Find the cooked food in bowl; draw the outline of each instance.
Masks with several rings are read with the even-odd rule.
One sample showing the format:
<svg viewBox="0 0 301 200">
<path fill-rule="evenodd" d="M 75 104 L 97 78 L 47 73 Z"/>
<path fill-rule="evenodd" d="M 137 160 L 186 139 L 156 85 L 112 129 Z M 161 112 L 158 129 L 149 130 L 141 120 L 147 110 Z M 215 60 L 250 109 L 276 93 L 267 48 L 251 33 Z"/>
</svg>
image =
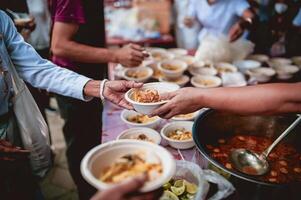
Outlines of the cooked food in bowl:
<svg viewBox="0 0 301 200">
<path fill-rule="evenodd" d="M 136 140 L 145 141 L 157 144 L 160 144 L 161 140 L 161 137 L 159 133 L 153 129 L 152 128 L 142 127 L 138 127 L 134 128 L 131 128 L 126 130 L 122 132 L 118 135 L 117 140 L 122 140 L 127 139 Z"/>
<path fill-rule="evenodd" d="M 185 114 L 181 114 L 177 115 L 172 118 L 173 120 L 177 120 L 177 121 L 181 120 L 185 121 L 186 120 L 191 121 L 189 120 L 194 120 L 195 118 L 199 113 L 199 111 L 196 111 L 196 112 Z"/>
<path fill-rule="evenodd" d="M 301 154 L 291 145 L 283 143 L 279 143 L 275 148 L 272 153 L 268 156 L 268 160 L 270 165 L 270 172 L 265 175 L 257 177 L 260 181 L 275 183 L 287 183 L 292 182 L 301 181 Z M 231 170 L 235 170 L 232 165 L 230 159 L 230 155 L 232 150 L 242 148 L 247 149 L 253 152 L 260 154 L 268 147 L 272 144 L 273 140 L 266 137 L 246 135 L 236 135 L 227 139 L 221 138 L 216 141 L 216 145 L 207 145 L 212 157 L 224 165 L 227 169 Z"/>
<path fill-rule="evenodd" d="M 181 87 L 182 87 L 188 83 L 189 81 L 189 77 L 186 75 L 184 75 L 180 77 L 175 79 L 168 79 L 163 77 L 158 80 L 162 82 L 167 82 L 174 83 L 180 86 Z"/>
<path fill-rule="evenodd" d="M 142 103 L 155 103 L 160 101 L 160 96 L 157 90 L 153 89 L 135 89 L 132 94 L 132 99 L 137 102 Z"/>
<path fill-rule="evenodd" d="M 139 135 L 129 137 L 129 139 L 133 139 L 137 140 L 146 141 L 150 142 L 155 143 L 154 140 L 153 140 L 146 135 L 142 133 L 141 134 L 137 134 Z"/>
<path fill-rule="evenodd" d="M 139 78 L 143 78 L 147 76 L 148 74 L 148 72 L 143 70 L 138 71 L 140 70 L 133 70 L 131 71 L 127 71 L 126 74 L 128 77 L 135 78 L 135 79 Z"/>
<path fill-rule="evenodd" d="M 158 119 L 158 117 L 149 117 L 146 115 L 141 114 L 137 114 L 137 115 L 128 116 L 127 119 L 127 121 L 134 123 L 141 124 L 145 124 L 151 122 L 152 122 Z"/>
<path fill-rule="evenodd" d="M 188 56 L 183 56 L 176 58 L 183 61 L 189 66 L 193 64 L 194 64 L 195 60 L 196 59 L 192 56 L 190 56 L 186 55 Z"/>
<path fill-rule="evenodd" d="M 233 65 L 229 63 L 217 63 L 215 66 L 215 67 L 217 70 L 219 74 L 224 73 L 230 73 L 237 72 L 237 68 Z"/>
<path fill-rule="evenodd" d="M 158 178 L 162 173 L 162 166 L 160 162 L 150 162 L 146 161 L 145 154 L 146 153 L 141 152 L 137 152 L 139 153 L 125 155 L 115 160 L 115 162 L 103 169 L 100 173 L 99 180 L 106 183 L 118 183 L 123 181 L 128 178 L 137 176 L 138 175 L 146 173 L 147 175 L 147 179 L 148 181 L 152 181 Z"/>
<path fill-rule="evenodd" d="M 148 80 L 153 74 L 153 69 L 148 67 L 138 67 L 136 68 L 128 68 L 124 70 L 123 74 L 123 78 L 125 78 L 127 80 L 131 81 L 144 82 Z"/>
<path fill-rule="evenodd" d="M 172 131 L 167 134 L 167 137 L 173 140 L 178 140 L 182 141 L 184 140 L 188 140 L 192 139 L 192 132 L 185 129 L 186 128 L 180 128 L 182 129 L 177 129 Z"/>
<path fill-rule="evenodd" d="M 199 76 L 194 76 L 191 80 L 192 85 L 196 87 L 203 88 L 210 88 L 217 87 L 221 85 L 222 81 L 219 77 L 214 76 L 198 75 Z"/>
<path fill-rule="evenodd" d="M 154 50 L 150 52 L 151 56 L 154 59 L 152 60 L 159 61 L 160 61 L 168 59 L 173 59 L 174 57 L 175 56 L 171 53 L 165 51 L 159 50 Z"/>
<path fill-rule="evenodd" d="M 186 70 L 188 66 L 184 61 L 180 60 L 164 60 L 166 61 L 162 61 L 159 65 L 159 68 L 162 72 L 165 77 L 170 79 L 174 79 L 179 78 L 183 75 L 184 71 Z"/>
<path fill-rule="evenodd" d="M 162 68 L 168 70 L 172 71 L 176 71 L 180 69 L 180 67 L 179 66 L 168 63 L 164 64 L 162 64 Z"/>
</svg>

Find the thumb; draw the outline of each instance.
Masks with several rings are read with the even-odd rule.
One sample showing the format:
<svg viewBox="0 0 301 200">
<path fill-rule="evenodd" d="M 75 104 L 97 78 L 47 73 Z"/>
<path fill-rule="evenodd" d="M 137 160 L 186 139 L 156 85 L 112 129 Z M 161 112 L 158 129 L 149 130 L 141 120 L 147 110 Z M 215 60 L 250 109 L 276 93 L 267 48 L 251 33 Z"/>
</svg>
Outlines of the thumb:
<svg viewBox="0 0 301 200">
<path fill-rule="evenodd" d="M 130 88 L 128 89 L 135 88 L 141 88 L 143 85 L 143 83 L 139 83 L 134 81 L 126 81 L 125 84 L 126 88 Z"/>
<path fill-rule="evenodd" d="M 132 193 L 130 192 L 135 192 L 143 186 L 145 181 L 146 181 L 147 176 L 143 174 L 143 175 L 125 181 L 116 186 L 116 189 L 117 187 L 119 192 L 124 195 L 125 194 Z"/>
</svg>

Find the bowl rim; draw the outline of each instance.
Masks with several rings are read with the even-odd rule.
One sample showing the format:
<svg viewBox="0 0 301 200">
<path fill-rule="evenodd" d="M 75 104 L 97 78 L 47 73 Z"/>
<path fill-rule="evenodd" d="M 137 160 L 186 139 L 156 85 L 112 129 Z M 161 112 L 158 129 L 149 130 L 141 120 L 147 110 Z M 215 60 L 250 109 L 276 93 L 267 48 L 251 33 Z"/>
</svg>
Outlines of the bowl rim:
<svg viewBox="0 0 301 200">
<path fill-rule="evenodd" d="M 130 95 L 133 90 L 134 89 L 131 89 L 126 92 L 125 97 L 126 101 L 128 101 L 128 102 L 133 104 L 134 105 L 148 106 L 152 106 L 164 104 L 170 101 L 168 100 L 167 100 L 151 103 L 145 103 L 137 102 L 133 100 L 129 97 Z M 145 85 L 141 87 L 143 88 L 144 86 L 153 85 L 164 84 L 168 84 L 173 87 L 178 88 L 172 91 L 169 92 L 172 92 L 178 90 L 180 88 L 177 84 L 173 83 L 165 82 L 151 82 L 153 83 L 149 83 L 143 84 Z"/>
<path fill-rule="evenodd" d="M 204 118 L 209 114 L 214 112 L 218 112 L 218 111 L 211 109 L 209 109 L 201 113 L 195 121 L 193 125 L 193 139 L 196 145 L 196 147 L 201 154 L 201 155 L 205 157 L 208 162 L 213 164 L 216 167 L 226 172 L 231 175 L 244 180 L 250 182 L 263 185 L 266 186 L 273 186 L 271 187 L 279 186 L 279 187 L 287 185 L 287 184 L 272 183 L 260 181 L 261 180 L 256 180 L 256 179 L 252 177 L 237 171 L 232 171 L 228 169 L 220 163 L 214 159 L 208 154 L 206 152 L 204 147 L 198 139 L 197 137 L 198 131 L 197 132 L 198 121 L 203 119 Z"/>
<path fill-rule="evenodd" d="M 266 67 L 258 67 L 260 68 L 255 68 L 247 70 L 247 72 L 246 73 L 251 76 L 262 76 L 271 77 L 275 75 L 276 74 L 276 70 L 272 68 Z M 271 74 L 267 74 L 263 72 L 257 71 L 258 70 L 265 70 L 270 71 L 266 73 L 270 73 Z"/>
<path fill-rule="evenodd" d="M 187 71 L 188 66 L 189 65 L 185 62 L 179 59 L 166 59 L 168 60 L 164 60 L 160 62 L 159 61 L 158 68 L 158 69 L 162 71 L 163 72 L 173 73 L 177 73 L 184 72 L 186 69 Z M 168 62 L 176 62 L 181 63 L 181 67 L 177 70 L 170 70 L 163 68 L 163 66 L 162 65 Z"/>
<path fill-rule="evenodd" d="M 166 129 L 175 124 L 181 124 L 179 125 L 186 124 L 191 125 L 192 128 L 194 123 L 195 122 L 189 121 L 173 121 L 171 122 L 170 122 L 164 125 L 160 132 L 161 135 L 163 139 L 164 139 L 170 142 L 185 143 L 189 142 L 193 142 L 193 138 L 192 138 L 188 140 L 177 140 L 171 139 L 168 137 L 167 137 L 166 133 Z"/>
<path fill-rule="evenodd" d="M 191 81 L 190 81 L 193 86 L 199 88 L 213 88 L 218 87 L 222 85 L 222 79 L 220 77 L 213 75 L 195 75 L 197 76 L 193 76 L 191 79 Z M 205 87 L 207 86 L 202 86 L 194 81 L 196 80 L 194 79 L 201 78 L 205 78 L 205 77 L 214 79 L 217 83 L 213 86 Z"/>
<path fill-rule="evenodd" d="M 152 125 L 162 120 L 160 117 L 156 116 L 155 115 L 156 119 L 155 120 L 147 123 L 141 124 L 136 123 L 128 121 L 125 117 L 126 114 L 132 112 L 137 114 L 137 115 L 141 114 L 139 115 L 145 115 L 140 113 L 139 113 L 133 110 L 128 110 L 124 109 L 121 113 L 120 116 L 121 120 L 125 123 L 129 125 L 135 126 L 139 126 L 139 125 L 143 126 L 147 126 Z"/>
<path fill-rule="evenodd" d="M 127 68 L 123 70 L 122 74 L 123 78 L 125 78 L 126 80 L 135 81 L 139 81 L 137 82 L 141 81 L 146 80 L 152 77 L 152 76 L 154 72 L 154 71 L 151 67 L 143 66 L 138 66 L 140 67 L 131 68 Z M 136 70 L 146 70 L 148 72 L 147 76 L 139 78 L 133 78 L 128 76 L 127 73 L 129 71 L 134 71 Z"/>
<path fill-rule="evenodd" d="M 254 60 L 246 59 L 248 60 L 238 60 L 233 62 L 233 65 L 237 67 L 238 69 L 243 68 L 241 69 L 250 69 L 259 68 L 262 64 L 261 62 Z M 242 63 L 252 63 L 253 65 L 252 67 L 248 67 L 244 66 L 242 68 L 241 64 Z"/>
<path fill-rule="evenodd" d="M 81 161 L 80 168 L 81 173 L 85 180 L 94 187 L 98 189 L 102 188 L 105 189 L 110 188 L 112 185 L 104 183 L 99 180 L 92 174 L 90 170 L 85 170 L 90 168 L 89 167 L 89 160 L 95 156 L 95 152 L 96 153 L 102 149 L 106 148 L 109 146 L 118 145 L 123 143 L 126 144 L 130 144 L 134 145 L 136 144 L 140 144 L 140 146 L 147 146 L 155 152 L 154 149 L 156 149 L 156 152 L 160 152 L 161 153 L 157 153 L 158 159 L 159 157 L 162 162 L 162 154 L 164 154 L 164 159 L 168 159 L 169 163 L 170 163 L 169 168 L 165 175 L 165 176 L 161 178 L 166 182 L 173 177 L 176 171 L 176 165 L 175 160 L 170 152 L 166 149 L 159 145 L 152 143 L 143 141 L 125 139 L 121 140 L 116 140 L 101 144 L 95 147 L 88 151 L 88 152 Z M 153 191 L 162 186 L 156 185 L 146 189 L 142 187 L 141 192 L 146 192 Z M 162 185 L 164 184 L 163 182 Z"/>
<path fill-rule="evenodd" d="M 166 80 L 168 78 L 164 77 L 160 77 L 159 80 L 161 82 L 173 83 L 179 85 L 186 85 L 189 81 L 190 79 L 188 75 L 183 74 L 179 79 L 183 79 L 184 80 L 180 83 L 173 82 Z"/>
<path fill-rule="evenodd" d="M 201 112 L 201 110 L 198 110 L 192 113 L 194 114 L 193 117 L 185 119 L 186 118 L 178 118 L 175 116 L 171 118 L 172 120 L 177 121 L 190 121 L 195 119 Z"/>
<path fill-rule="evenodd" d="M 154 135 L 158 138 L 158 141 L 154 141 L 154 143 L 159 145 L 160 144 L 162 139 L 160 134 L 155 130 L 151 128 L 145 127 L 136 127 L 134 128 L 130 128 L 123 131 L 116 137 L 116 140 L 133 140 L 138 141 L 134 139 L 126 138 L 122 139 L 121 137 L 130 131 L 134 131 L 138 130 L 142 132 L 144 131 L 148 131 L 148 133 L 150 133 Z"/>
</svg>

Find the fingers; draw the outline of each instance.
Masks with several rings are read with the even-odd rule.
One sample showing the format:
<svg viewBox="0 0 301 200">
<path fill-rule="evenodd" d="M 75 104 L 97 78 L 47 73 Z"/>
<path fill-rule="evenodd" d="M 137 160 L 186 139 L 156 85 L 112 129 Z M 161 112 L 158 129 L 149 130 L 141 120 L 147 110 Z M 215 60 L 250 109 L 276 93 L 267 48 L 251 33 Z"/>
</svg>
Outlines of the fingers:
<svg viewBox="0 0 301 200">
<path fill-rule="evenodd" d="M 129 44 L 129 48 L 130 47 L 135 50 L 140 51 L 141 51 L 141 52 L 145 50 L 144 48 L 139 45 L 135 44 L 131 44 L 133 43 Z"/>
<path fill-rule="evenodd" d="M 166 116 L 164 115 L 170 111 L 172 107 L 172 103 L 170 102 L 169 102 L 165 104 L 160 107 L 154 111 L 150 114 L 150 117 L 157 116 L 161 116 L 159 117 L 164 116 Z"/>
<path fill-rule="evenodd" d="M 133 60 L 134 59 L 136 59 L 138 61 L 143 61 L 144 57 L 144 54 L 142 52 L 138 51 L 132 51 Z"/>
<path fill-rule="evenodd" d="M 133 110 L 134 109 L 132 105 L 130 103 L 123 99 L 123 100 L 119 102 L 119 106 L 120 106 L 128 110 Z"/>
<path fill-rule="evenodd" d="M 141 88 L 143 85 L 143 83 L 139 83 L 134 81 L 125 81 L 124 84 L 127 89 L 136 88 Z"/>
<path fill-rule="evenodd" d="M 143 186 L 145 181 L 146 181 L 147 176 L 143 174 L 143 175 L 136 177 L 136 178 L 125 181 L 117 186 L 119 192 L 123 194 L 127 194 L 132 192 L 136 192 L 138 190 Z"/>
<path fill-rule="evenodd" d="M 175 92 L 172 92 L 168 93 L 164 93 L 160 95 L 160 100 L 169 100 L 176 96 L 177 93 Z"/>
</svg>

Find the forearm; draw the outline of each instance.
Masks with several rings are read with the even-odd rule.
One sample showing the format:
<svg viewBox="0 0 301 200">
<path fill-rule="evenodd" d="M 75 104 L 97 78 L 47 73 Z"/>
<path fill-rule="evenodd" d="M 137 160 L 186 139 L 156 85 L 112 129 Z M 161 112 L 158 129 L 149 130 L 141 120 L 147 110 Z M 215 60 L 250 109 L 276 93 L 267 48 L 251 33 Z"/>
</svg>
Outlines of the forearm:
<svg viewBox="0 0 301 200">
<path fill-rule="evenodd" d="M 55 56 L 67 58 L 74 61 L 78 62 L 89 63 L 100 63 L 117 62 L 117 60 L 113 51 L 103 48 L 98 48 L 78 43 L 74 41 L 70 40 L 66 40 L 58 42 L 52 44 L 52 49 L 51 47 L 52 52 Z"/>
<path fill-rule="evenodd" d="M 301 112 L 301 83 L 297 83 L 295 84 L 269 84 L 256 86 L 252 86 L 240 88 L 220 88 L 204 90 L 199 90 L 199 101 L 198 103 L 204 107 L 214 108 L 213 109 L 226 111 L 244 115 L 257 114 L 266 114 L 289 113 L 296 113 Z"/>
<path fill-rule="evenodd" d="M 100 97 L 100 85 L 101 81 L 94 80 L 90 80 L 92 81 L 87 82 L 85 86 L 83 91 L 85 96 L 90 97 Z"/>
</svg>

